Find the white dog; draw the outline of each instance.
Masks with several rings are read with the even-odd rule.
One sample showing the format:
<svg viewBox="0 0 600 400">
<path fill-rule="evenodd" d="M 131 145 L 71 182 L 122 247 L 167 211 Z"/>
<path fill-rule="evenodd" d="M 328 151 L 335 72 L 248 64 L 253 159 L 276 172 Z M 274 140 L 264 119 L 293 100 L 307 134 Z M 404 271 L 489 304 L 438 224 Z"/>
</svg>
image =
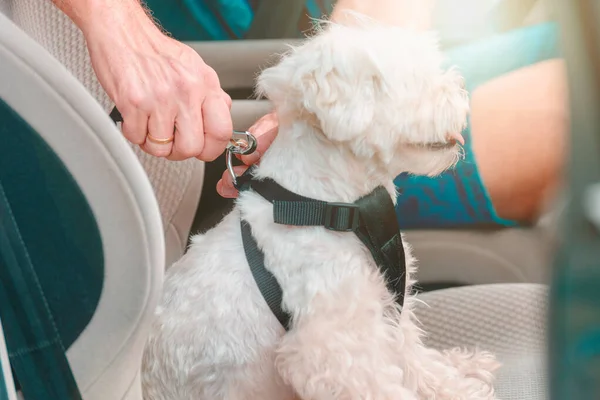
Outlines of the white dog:
<svg viewBox="0 0 600 400">
<path fill-rule="evenodd" d="M 442 353 L 425 347 L 412 310 L 415 299 L 409 295 L 400 310 L 369 252 L 352 233 L 330 231 L 320 227 L 292 227 L 273 223 L 272 204 L 252 191 L 242 192 L 232 213 L 207 234 L 194 237 L 186 255 L 168 270 L 162 298 L 142 365 L 145 400 L 283 400 L 299 398 L 306 400 L 333 400 L 494 399 L 492 371 L 499 366 L 492 355 L 483 352 L 471 353 L 457 349 Z M 392 179 L 402 172 L 434 176 L 457 163 L 462 148 L 457 144 L 468 114 L 468 96 L 456 71 L 443 71 L 435 37 L 429 33 L 420 33 L 363 22 L 352 26 L 328 24 L 314 37 L 288 53 L 279 64 L 262 72 L 257 86 L 275 105 L 280 121 L 279 134 L 256 170 L 256 176 L 270 178 L 297 194 L 330 202 L 353 202 L 383 184 L 394 199 L 396 195 Z M 283 305 L 294 318 L 290 331 L 286 333 L 260 294 L 249 267 L 241 244 L 240 217 L 251 223 L 253 236 L 265 255 L 265 266 L 277 279 L 283 291 Z M 415 263 L 407 248 L 407 294 L 414 281 Z"/>
</svg>

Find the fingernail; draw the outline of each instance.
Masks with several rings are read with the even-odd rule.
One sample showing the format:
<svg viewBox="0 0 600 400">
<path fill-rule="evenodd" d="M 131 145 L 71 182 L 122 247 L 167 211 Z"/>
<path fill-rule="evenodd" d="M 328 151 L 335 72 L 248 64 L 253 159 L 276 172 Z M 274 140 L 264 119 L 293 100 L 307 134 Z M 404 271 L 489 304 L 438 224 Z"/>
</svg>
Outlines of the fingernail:
<svg viewBox="0 0 600 400">
<path fill-rule="evenodd" d="M 234 198 L 237 197 L 238 193 L 238 191 L 234 188 L 232 188 L 228 186 L 223 186 L 221 187 L 221 191 L 220 193 L 222 197 L 230 198 Z"/>
</svg>

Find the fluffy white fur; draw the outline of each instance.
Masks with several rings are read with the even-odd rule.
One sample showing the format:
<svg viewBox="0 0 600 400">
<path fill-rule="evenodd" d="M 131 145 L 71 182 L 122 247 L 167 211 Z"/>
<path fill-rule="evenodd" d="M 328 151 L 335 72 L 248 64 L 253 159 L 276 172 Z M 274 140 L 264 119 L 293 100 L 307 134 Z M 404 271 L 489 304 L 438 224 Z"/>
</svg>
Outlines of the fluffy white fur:
<svg viewBox="0 0 600 400">
<path fill-rule="evenodd" d="M 400 311 L 369 253 L 352 233 L 335 233 L 320 227 L 292 227 L 273 224 L 272 205 L 254 193 L 242 193 L 233 212 L 207 234 L 194 237 L 186 255 L 168 270 L 162 298 L 142 365 L 145 400 L 283 400 L 300 398 L 306 400 L 333 400 L 494 399 L 492 371 L 499 366 L 492 355 L 484 352 L 469 352 L 458 349 L 442 352 L 424 347 L 413 312 L 414 298 L 409 296 Z M 457 72 L 441 70 L 441 58 L 434 35 L 363 23 L 354 27 L 329 24 L 315 37 L 286 54 L 279 64 L 261 73 L 258 88 L 272 100 L 280 117 L 279 135 L 261 161 L 256 175 L 273 179 L 295 193 L 325 201 L 352 202 L 383 184 L 395 199 L 394 177 L 402 172 L 435 175 L 452 166 L 460 158 L 460 145 L 434 149 L 430 144 L 447 142 L 450 135 L 462 131 L 468 111 L 468 98 Z M 293 314 L 293 328 L 286 333 L 268 308 L 253 279 L 243 251 L 240 229 L 240 216 L 250 222 L 256 240 L 265 255 L 265 265 L 276 277 L 284 290 L 283 306 Z M 416 266 L 407 244 L 408 292 L 412 284 Z"/>
</svg>

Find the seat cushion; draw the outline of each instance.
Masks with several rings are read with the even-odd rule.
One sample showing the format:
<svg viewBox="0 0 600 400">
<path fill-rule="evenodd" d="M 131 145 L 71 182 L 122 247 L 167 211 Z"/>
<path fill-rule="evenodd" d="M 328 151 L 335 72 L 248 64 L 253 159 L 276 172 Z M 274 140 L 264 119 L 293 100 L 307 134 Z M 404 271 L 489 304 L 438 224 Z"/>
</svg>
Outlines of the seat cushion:
<svg viewBox="0 0 600 400">
<path fill-rule="evenodd" d="M 443 349 L 455 347 L 476 348 L 493 352 L 503 364 L 499 371 L 497 382 L 498 397 L 504 400 L 534 400 L 547 398 L 546 379 L 546 344 L 545 339 L 547 307 L 547 289 L 546 285 L 528 284 L 493 284 L 461 287 L 430 292 L 418 296 L 427 304 L 419 304 L 416 311 L 418 317 L 427 333 L 426 343 L 434 348 Z"/>
</svg>

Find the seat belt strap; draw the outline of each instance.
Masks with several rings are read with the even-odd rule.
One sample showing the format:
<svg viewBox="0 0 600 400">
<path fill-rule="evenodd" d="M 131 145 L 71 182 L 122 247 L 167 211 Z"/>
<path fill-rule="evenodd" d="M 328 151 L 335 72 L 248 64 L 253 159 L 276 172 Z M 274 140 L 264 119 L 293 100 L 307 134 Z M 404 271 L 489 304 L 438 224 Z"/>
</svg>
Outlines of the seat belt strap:
<svg viewBox="0 0 600 400">
<path fill-rule="evenodd" d="M 3 323 L 4 333 L 9 353 L 9 359 L 21 388 L 24 398 L 28 400 L 81 400 L 82 398 L 67 359 L 64 347 L 38 278 L 30 259 L 26 245 L 22 239 L 18 226 L 13 216 L 10 204 L 0 181 L 0 317 Z"/>
</svg>

